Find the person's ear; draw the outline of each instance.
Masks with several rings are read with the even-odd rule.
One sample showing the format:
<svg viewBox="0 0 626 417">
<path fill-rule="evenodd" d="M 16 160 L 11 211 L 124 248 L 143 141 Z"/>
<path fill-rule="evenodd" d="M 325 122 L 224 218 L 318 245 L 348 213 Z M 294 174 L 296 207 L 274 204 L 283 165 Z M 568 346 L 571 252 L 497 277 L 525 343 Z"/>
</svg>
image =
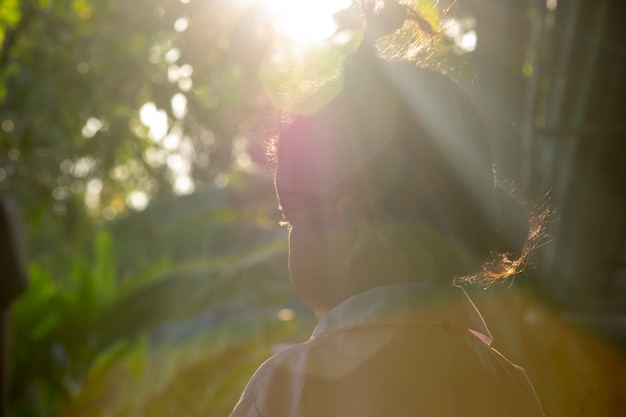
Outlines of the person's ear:
<svg viewBox="0 0 626 417">
<path fill-rule="evenodd" d="M 362 206 L 352 196 L 346 195 L 339 200 L 339 209 L 340 215 L 343 219 L 350 236 L 350 248 L 346 257 L 345 262 L 346 266 L 350 267 L 357 263 L 357 259 L 362 257 L 369 242 L 371 232 L 369 223 Z"/>
<path fill-rule="evenodd" d="M 349 250 L 344 262 L 346 267 L 359 273 L 362 283 L 366 286 L 381 279 L 392 272 L 398 277 L 405 277 L 408 273 L 408 263 L 403 254 L 399 252 L 395 246 L 371 221 L 362 205 L 350 196 L 346 196 L 340 200 L 339 208 L 342 216 L 352 230 L 353 235 Z"/>
<path fill-rule="evenodd" d="M 355 233 L 355 239 L 358 238 L 358 235 L 363 232 L 363 228 L 365 227 L 366 219 L 364 211 L 355 199 L 351 195 L 346 195 L 341 197 L 338 204 L 339 213 L 345 224 L 345 225 Z"/>
</svg>

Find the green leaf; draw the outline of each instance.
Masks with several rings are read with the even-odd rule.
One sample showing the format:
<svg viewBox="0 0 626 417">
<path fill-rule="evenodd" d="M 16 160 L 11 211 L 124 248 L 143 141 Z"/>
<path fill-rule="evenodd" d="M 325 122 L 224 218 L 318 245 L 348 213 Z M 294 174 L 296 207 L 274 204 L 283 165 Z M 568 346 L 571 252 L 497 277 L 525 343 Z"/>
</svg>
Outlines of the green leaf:
<svg viewBox="0 0 626 417">
<path fill-rule="evenodd" d="M 8 27 L 16 25 L 20 21 L 21 17 L 21 12 L 20 8 L 21 2 L 20 0 L 3 0 L 0 4 L 0 28 L 5 29 Z"/>
</svg>

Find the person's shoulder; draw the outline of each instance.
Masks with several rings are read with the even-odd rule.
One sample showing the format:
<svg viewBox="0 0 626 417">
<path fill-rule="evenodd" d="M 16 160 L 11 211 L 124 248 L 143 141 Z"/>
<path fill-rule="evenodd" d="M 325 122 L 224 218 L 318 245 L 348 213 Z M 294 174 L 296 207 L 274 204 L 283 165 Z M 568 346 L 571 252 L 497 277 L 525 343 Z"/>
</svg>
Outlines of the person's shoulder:
<svg viewBox="0 0 626 417">
<path fill-rule="evenodd" d="M 481 390 L 489 391 L 485 387 L 491 384 L 497 388 L 488 396 L 497 404 L 502 405 L 504 409 L 508 409 L 515 410 L 516 414 L 510 415 L 539 416 L 544 416 L 541 404 L 536 392 L 524 369 L 508 360 L 505 356 L 492 347 L 477 342 L 483 352 L 482 354 L 477 352 L 484 372 Z M 490 384 L 486 383 L 488 380 Z"/>
<path fill-rule="evenodd" d="M 529 400 L 531 402 L 539 404 L 539 401 L 535 390 L 524 369 L 508 360 L 507 358 L 494 348 L 490 348 L 490 349 L 495 360 L 501 368 L 506 373 L 519 389 Z"/>
<path fill-rule="evenodd" d="M 292 368 L 294 364 L 294 361 L 298 362 L 298 358 L 302 357 L 310 348 L 311 342 L 306 342 L 285 346 L 277 346 L 278 351 L 264 362 L 256 371 L 250 381 L 250 383 L 271 378 L 278 372 L 282 371 L 286 368 Z"/>
<path fill-rule="evenodd" d="M 287 388 L 290 384 L 289 379 L 290 371 L 298 360 L 309 347 L 307 343 L 296 344 L 283 349 L 266 360 L 254 373 L 243 392 L 241 397 L 230 417 L 259 417 L 263 415 L 260 410 L 264 408 L 269 399 L 274 397 L 276 391 L 283 391 L 281 387 Z"/>
<path fill-rule="evenodd" d="M 303 356 L 305 351 L 309 349 L 308 343 L 304 343 L 293 345 L 282 349 L 273 355 L 260 365 L 251 378 L 244 391 L 244 396 L 249 396 L 262 395 L 262 391 L 267 389 L 271 380 L 275 379 L 287 369 L 291 369 L 299 357 Z"/>
</svg>

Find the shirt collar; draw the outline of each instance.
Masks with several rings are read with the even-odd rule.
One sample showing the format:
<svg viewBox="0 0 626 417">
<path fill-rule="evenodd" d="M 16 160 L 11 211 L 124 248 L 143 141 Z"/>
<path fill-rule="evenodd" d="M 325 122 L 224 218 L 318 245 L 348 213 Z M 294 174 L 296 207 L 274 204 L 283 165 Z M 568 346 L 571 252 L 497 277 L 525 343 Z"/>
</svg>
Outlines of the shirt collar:
<svg viewBox="0 0 626 417">
<path fill-rule="evenodd" d="M 331 309 L 320 321 L 313 334 L 311 339 L 339 331 L 375 325 L 412 324 L 412 325 L 439 326 L 468 330 L 486 344 L 491 345 L 491 336 L 482 317 L 463 289 L 456 286 L 428 281 L 418 281 L 413 283 L 374 287 L 362 293 L 353 296 Z"/>
</svg>

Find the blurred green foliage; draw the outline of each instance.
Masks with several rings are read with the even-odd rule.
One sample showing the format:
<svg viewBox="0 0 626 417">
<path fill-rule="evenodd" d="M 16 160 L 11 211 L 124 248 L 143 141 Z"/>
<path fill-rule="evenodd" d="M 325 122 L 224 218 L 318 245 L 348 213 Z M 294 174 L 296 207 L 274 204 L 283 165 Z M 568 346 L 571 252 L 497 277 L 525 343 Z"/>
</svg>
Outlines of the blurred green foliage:
<svg viewBox="0 0 626 417">
<path fill-rule="evenodd" d="M 135 406 L 152 407 L 156 396 L 163 402 L 178 402 L 183 409 L 204 404 L 210 411 L 232 407 L 245 381 L 266 356 L 272 345 L 283 341 L 298 329 L 294 321 L 281 321 L 277 312 L 294 298 L 285 273 L 285 240 L 282 234 L 265 228 L 264 243 L 250 242 L 256 248 L 242 249 L 225 238 L 238 236 L 240 226 L 228 216 L 220 220 L 208 212 L 211 221 L 196 224 L 196 229 L 231 228 L 231 233 L 214 234 L 206 239 L 209 246 L 223 245 L 233 249 L 219 253 L 192 254 L 172 261 L 162 257 L 159 252 L 141 262 L 143 270 L 137 264 L 122 278 L 116 265 L 113 232 L 103 229 L 95 235 L 92 252 L 88 259 L 77 254 L 64 280 L 57 279 L 34 261 L 30 267 L 31 288 L 14 306 L 14 382 L 11 394 L 11 411 L 18 416 L 56 415 L 60 406 L 64 411 L 61 415 L 132 415 Z M 149 336 L 169 323 L 188 320 L 204 311 L 205 322 L 182 324 L 198 335 L 193 343 L 185 342 L 189 337 L 178 336 L 160 341 Z M 195 383 L 199 398 L 189 405 L 178 396 L 176 386 Z M 162 245 L 176 248 L 181 242 L 164 239 Z M 189 380 L 185 372 L 193 372 L 200 381 Z M 184 213 L 178 218 L 169 217 L 174 224 L 186 218 Z M 132 241 L 140 245 L 143 236 L 136 236 Z M 80 411 L 88 403 L 90 412 Z M 101 403 L 105 397 L 113 404 Z M 155 361 L 149 367 L 140 364 Z M 220 395 L 208 395 L 214 389 Z M 173 343 L 182 346 L 166 348 Z M 264 233 L 257 225 L 257 234 Z"/>
<path fill-rule="evenodd" d="M 146 355 L 141 345 L 118 356 L 113 360 L 105 360 L 97 364 L 89 371 L 81 390 L 74 395 L 73 401 L 64 408 L 61 414 L 66 417 L 107 416 L 115 417 L 145 415 L 156 416 L 184 415 L 189 416 L 225 416 L 230 413 L 251 374 L 270 354 L 270 343 L 293 333 L 298 324 L 296 321 L 278 321 L 273 317 L 258 315 L 255 323 L 250 320 L 238 321 L 222 325 L 219 331 L 210 332 L 183 345 L 171 347 L 156 354 Z"/>
<path fill-rule="evenodd" d="M 135 293 L 150 280 L 164 272 L 166 265 L 161 264 L 127 284 L 117 283 L 117 274 L 112 253 L 112 242 L 110 233 L 102 231 L 94 238 L 94 262 L 89 262 L 79 257 L 75 258 L 68 272 L 67 282 L 62 284 L 36 262 L 31 263 L 29 272 L 31 283 L 29 290 L 13 307 L 14 343 L 16 347 L 13 354 L 15 374 L 11 395 L 13 411 L 18 415 L 50 415 L 55 406 L 80 385 L 81 376 L 92 361 L 104 350 L 120 340 L 102 337 L 112 332 L 107 330 L 108 315 L 113 306 L 131 294 Z M 135 332 L 142 331 L 144 323 L 135 322 Z"/>
<path fill-rule="evenodd" d="M 180 1 L 176 0 L 103 1 L 83 0 L 17 0 L 0 2 L 0 191 L 18 200 L 26 220 L 31 258 L 29 291 L 14 306 L 13 380 L 9 398 L 9 413 L 20 416 L 79 415 L 80 406 L 90 407 L 81 415 L 120 414 L 145 396 L 173 402 L 177 397 L 176 384 L 192 384 L 184 374 L 197 368 L 188 356 L 192 351 L 205 372 L 195 401 L 180 402 L 183 408 L 202 406 L 205 412 L 231 409 L 246 381 L 274 344 L 295 331 L 294 322 L 281 322 L 276 312 L 294 298 L 286 274 L 285 233 L 276 229 L 277 211 L 264 149 L 256 140 L 258 123 L 270 106 L 257 75 L 273 37 L 271 22 L 257 0 Z M 187 333 L 159 339 L 169 324 Z M 125 386 L 110 404 L 102 399 L 119 386 Z M 247 168 L 260 174 L 247 176 L 235 168 Z M 199 334 L 202 342 L 187 343 L 191 334 Z"/>
<path fill-rule="evenodd" d="M 21 203 L 29 224 L 31 247 L 34 253 L 49 251 L 71 258 L 72 251 L 87 244 L 89 233 L 104 219 L 110 219 L 131 207 L 128 196 L 134 192 L 144 193 L 147 199 L 174 193 L 179 177 L 189 178 L 193 185 L 186 187 L 185 192 L 212 184 L 216 176 L 228 174 L 237 155 L 246 151 L 254 161 L 264 161 L 263 150 L 252 140 L 258 117 L 268 110 L 256 74 L 271 36 L 266 16 L 258 11 L 258 3 L 247 0 L 182 2 L 177 0 L 139 1 L 26 0 L 1 3 L 0 26 L 4 35 L 0 61 L 0 191 L 10 194 Z M 151 102 L 163 128 L 156 133 L 140 119 L 140 109 Z M 252 148 L 233 150 L 234 138 L 239 138 L 239 148 Z"/>
</svg>

